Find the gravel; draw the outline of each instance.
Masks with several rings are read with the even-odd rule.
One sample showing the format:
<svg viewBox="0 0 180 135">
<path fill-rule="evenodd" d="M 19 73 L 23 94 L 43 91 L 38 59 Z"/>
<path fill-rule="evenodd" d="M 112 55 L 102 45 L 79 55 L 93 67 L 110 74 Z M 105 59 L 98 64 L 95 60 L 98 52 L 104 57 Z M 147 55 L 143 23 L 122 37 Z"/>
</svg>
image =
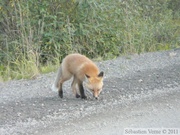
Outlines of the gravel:
<svg viewBox="0 0 180 135">
<path fill-rule="evenodd" d="M 57 93 L 50 90 L 51 85 L 55 79 L 56 73 L 52 73 L 41 75 L 37 78 L 33 80 L 15 80 L 3 83 L 0 83 L 0 134 L 4 135 L 35 134 L 39 135 L 44 134 L 50 134 L 54 135 L 63 134 L 104 134 L 111 135 L 122 134 L 124 128 L 133 127 L 154 127 L 158 128 L 165 127 L 180 127 L 180 107 L 179 103 L 180 89 L 180 49 L 176 49 L 176 50 L 148 53 L 137 55 L 138 54 L 121 57 L 111 60 L 99 62 L 97 63 L 101 70 L 105 72 L 104 84 L 104 88 L 99 100 L 94 100 L 90 92 L 86 91 L 88 98 L 87 100 L 76 99 L 73 95 L 70 86 L 70 80 L 64 84 L 64 98 L 60 99 Z"/>
</svg>

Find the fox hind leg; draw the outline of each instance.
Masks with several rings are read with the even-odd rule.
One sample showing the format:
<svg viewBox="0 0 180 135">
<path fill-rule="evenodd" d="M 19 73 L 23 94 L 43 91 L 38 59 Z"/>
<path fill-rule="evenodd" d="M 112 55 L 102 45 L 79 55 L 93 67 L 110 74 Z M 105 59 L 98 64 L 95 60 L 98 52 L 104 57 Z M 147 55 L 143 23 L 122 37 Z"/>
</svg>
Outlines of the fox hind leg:
<svg viewBox="0 0 180 135">
<path fill-rule="evenodd" d="M 82 97 L 78 94 L 78 92 L 76 87 L 77 83 L 77 79 L 74 75 L 73 81 L 71 85 L 72 90 L 75 95 L 76 98 Z"/>
<path fill-rule="evenodd" d="M 60 73 L 56 80 L 60 79 L 59 80 L 58 85 L 58 93 L 60 98 L 63 98 L 63 88 L 62 87 L 64 82 L 68 80 L 72 77 L 72 74 L 66 70 L 61 69 L 60 72 Z"/>
<path fill-rule="evenodd" d="M 62 68 L 61 66 L 58 70 L 55 81 L 51 88 L 53 91 L 58 91 L 59 97 L 63 98 L 63 94 L 62 85 L 63 84 L 62 77 Z"/>
<path fill-rule="evenodd" d="M 60 83 L 60 88 L 59 86 L 58 93 L 60 98 L 63 98 L 63 93 L 62 84 L 64 83 Z"/>
<path fill-rule="evenodd" d="M 57 89 L 58 91 L 58 93 L 59 97 L 63 98 L 63 91 L 62 86 L 64 81 L 63 80 L 62 68 L 61 66 L 58 70 L 58 71 L 54 85 L 53 84 L 52 89 Z"/>
</svg>

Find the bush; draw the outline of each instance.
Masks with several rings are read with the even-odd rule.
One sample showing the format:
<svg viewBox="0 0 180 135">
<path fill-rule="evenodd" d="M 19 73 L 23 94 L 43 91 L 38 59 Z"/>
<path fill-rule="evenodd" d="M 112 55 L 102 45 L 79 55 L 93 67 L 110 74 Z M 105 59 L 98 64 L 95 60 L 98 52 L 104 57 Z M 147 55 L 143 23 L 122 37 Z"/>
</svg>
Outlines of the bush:
<svg viewBox="0 0 180 135">
<path fill-rule="evenodd" d="M 150 51 L 165 50 L 178 47 L 180 43 L 179 36 L 180 32 L 179 27 L 180 23 L 174 24 L 174 15 L 177 17 L 175 3 L 179 2 L 175 0 L 153 0 L 149 1 L 133 0 L 116 0 L 112 1 L 106 0 L 48 0 L 41 1 L 33 0 L 29 1 L 25 0 L 0 0 L 0 45 L 0 73 L 4 79 L 34 77 L 41 72 L 44 66 L 57 65 L 62 59 L 66 55 L 70 53 L 77 52 L 84 54 L 91 58 L 100 57 L 104 59 L 110 59 L 123 54 L 147 52 Z"/>
</svg>

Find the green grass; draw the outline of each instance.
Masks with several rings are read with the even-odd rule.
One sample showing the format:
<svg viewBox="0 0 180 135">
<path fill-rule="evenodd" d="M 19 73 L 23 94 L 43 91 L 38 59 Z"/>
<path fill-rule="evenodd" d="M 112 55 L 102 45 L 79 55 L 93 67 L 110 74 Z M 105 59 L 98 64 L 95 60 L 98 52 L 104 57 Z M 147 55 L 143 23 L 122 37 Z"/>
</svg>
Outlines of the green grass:
<svg viewBox="0 0 180 135">
<path fill-rule="evenodd" d="M 180 15 L 179 17 L 180 9 L 177 7 L 179 0 L 160 0 L 142 1 L 128 0 L 122 1 L 116 0 L 112 1 L 106 0 L 85 0 L 81 1 L 77 0 L 63 0 L 59 1 L 51 0 L 49 1 L 45 0 L 40 2 L 36 0 L 26 1 L 28 0 L 14 1 L 16 0 L 6 1 L 0 0 L 0 49 L 0 81 L 5 80 L 28 78 L 33 78 L 42 73 L 45 73 L 53 71 L 58 67 L 60 62 L 67 54 L 77 52 L 84 54 L 90 58 L 100 60 L 111 59 L 121 55 L 127 55 L 137 53 L 167 50 L 180 47 Z"/>
</svg>

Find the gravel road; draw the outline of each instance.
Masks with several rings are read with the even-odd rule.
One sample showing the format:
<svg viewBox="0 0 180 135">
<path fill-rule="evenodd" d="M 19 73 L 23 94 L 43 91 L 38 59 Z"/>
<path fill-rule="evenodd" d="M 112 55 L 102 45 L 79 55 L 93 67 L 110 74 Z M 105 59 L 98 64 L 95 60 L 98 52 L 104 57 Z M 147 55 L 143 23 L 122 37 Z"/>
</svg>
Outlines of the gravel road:
<svg viewBox="0 0 180 135">
<path fill-rule="evenodd" d="M 45 75 L 41 75 L 37 78 L 33 80 L 16 80 L 3 83 L 0 83 L 0 135 L 19 135 L 23 134 L 46 135 L 101 135 L 119 135 L 123 134 L 124 128 L 180 128 L 180 58 L 180 49 L 175 50 L 141 54 L 122 57 L 97 63 L 100 68 L 105 72 L 104 84 L 104 88 L 99 100 L 95 100 L 90 93 L 86 90 L 87 100 L 75 99 L 71 90 L 69 81 L 64 84 L 64 99 L 59 99 L 57 92 L 50 91 L 51 84 L 53 83 L 56 73 L 50 73 Z"/>
</svg>

